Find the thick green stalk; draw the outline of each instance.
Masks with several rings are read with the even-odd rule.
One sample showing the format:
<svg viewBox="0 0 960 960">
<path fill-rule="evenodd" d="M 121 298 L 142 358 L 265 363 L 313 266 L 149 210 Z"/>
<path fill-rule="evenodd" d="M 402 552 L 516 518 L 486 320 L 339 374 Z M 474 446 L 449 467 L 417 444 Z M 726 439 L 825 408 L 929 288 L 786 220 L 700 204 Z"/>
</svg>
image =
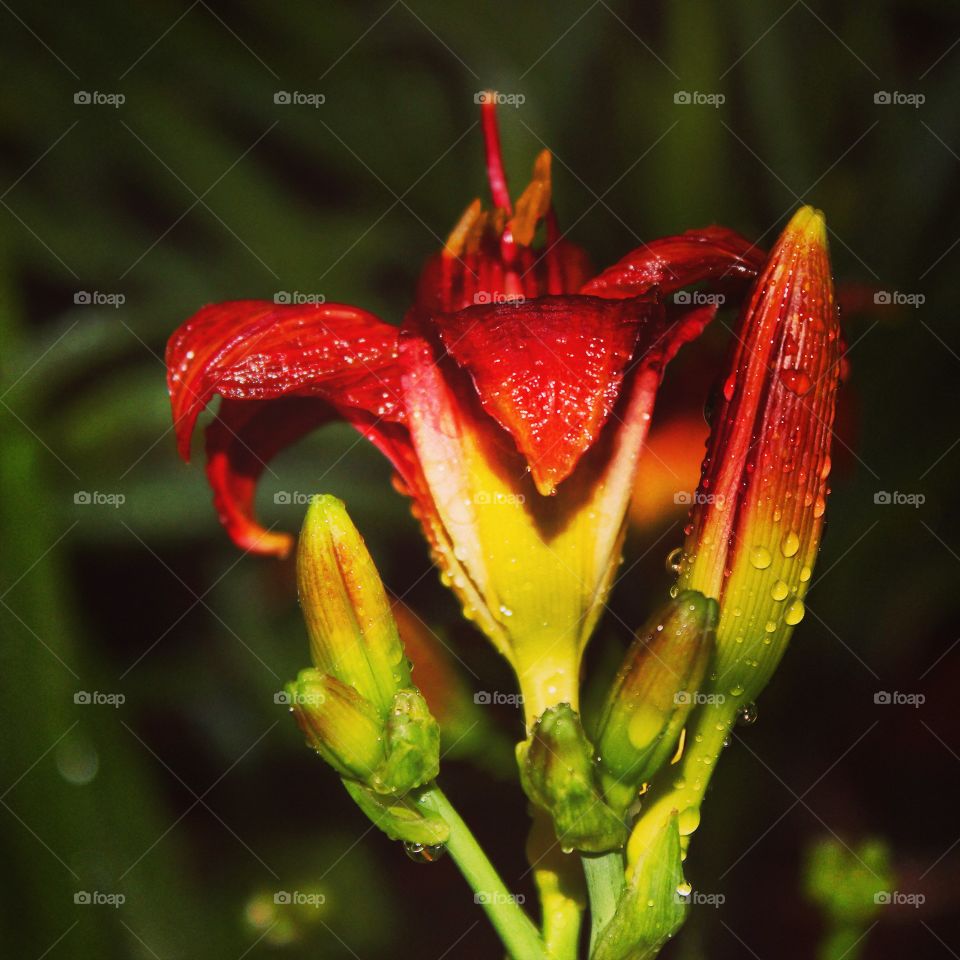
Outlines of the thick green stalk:
<svg viewBox="0 0 960 960">
<path fill-rule="evenodd" d="M 482 906 L 513 960 L 548 960 L 544 944 L 535 926 L 506 886 L 469 829 L 439 787 L 432 785 L 421 794 L 419 802 L 442 817 L 451 829 L 446 848 L 475 894 L 476 902 Z"/>
<path fill-rule="evenodd" d="M 590 952 L 592 953 L 600 934 L 613 915 L 625 882 L 624 858 L 621 852 L 615 851 L 610 853 L 599 855 L 584 855 L 582 859 L 589 895 L 591 914 Z"/>
</svg>

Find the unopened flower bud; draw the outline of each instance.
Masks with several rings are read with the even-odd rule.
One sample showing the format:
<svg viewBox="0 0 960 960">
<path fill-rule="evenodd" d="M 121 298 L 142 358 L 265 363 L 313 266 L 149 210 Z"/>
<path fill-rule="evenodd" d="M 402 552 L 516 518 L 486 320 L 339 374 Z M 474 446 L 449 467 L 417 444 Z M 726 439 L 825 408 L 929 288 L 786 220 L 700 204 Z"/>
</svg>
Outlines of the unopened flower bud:
<svg viewBox="0 0 960 960">
<path fill-rule="evenodd" d="M 592 746 L 585 736 L 579 717 L 569 704 L 560 704 L 545 711 L 535 724 L 529 740 L 517 746 L 523 788 L 533 802 L 551 814 L 558 839 L 565 850 L 576 849 L 589 852 L 602 852 L 622 847 L 626 839 L 624 822 L 603 800 L 596 778 Z"/>
<path fill-rule="evenodd" d="M 717 616 L 717 603 L 694 591 L 685 591 L 669 601 L 637 634 L 609 693 L 598 728 L 597 746 L 605 796 L 615 809 L 626 809 L 636 796 L 638 788 L 652 777 L 674 752 L 679 735 L 695 703 L 711 656 Z"/>
<path fill-rule="evenodd" d="M 324 494 L 314 498 L 308 510 L 300 536 L 297 560 L 298 586 L 303 613 L 310 638 L 312 658 L 317 669 L 350 685 L 384 712 L 390 709 L 397 690 L 411 685 L 410 671 L 389 602 L 373 560 L 341 501 Z"/>
<path fill-rule="evenodd" d="M 352 687 L 313 668 L 302 670 L 296 681 L 287 685 L 286 690 L 291 710 L 307 741 L 341 776 L 366 781 L 383 762 L 384 756 L 381 718 L 376 708 Z"/>
<path fill-rule="evenodd" d="M 720 601 L 715 670 L 717 691 L 746 703 L 763 689 L 781 658 L 792 630 L 804 615 L 804 601 L 822 532 L 830 462 L 829 452 L 840 369 L 841 338 L 828 257 L 825 222 L 821 212 L 805 206 L 795 214 L 775 246 L 739 321 L 732 364 L 722 389 L 685 550 L 678 588 L 697 590 Z"/>
</svg>

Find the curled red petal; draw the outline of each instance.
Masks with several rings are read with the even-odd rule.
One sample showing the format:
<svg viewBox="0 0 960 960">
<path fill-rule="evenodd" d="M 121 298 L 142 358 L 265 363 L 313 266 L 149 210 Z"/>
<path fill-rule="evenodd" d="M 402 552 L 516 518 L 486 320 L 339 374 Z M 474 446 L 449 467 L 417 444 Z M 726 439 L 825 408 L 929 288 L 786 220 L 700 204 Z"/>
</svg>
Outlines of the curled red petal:
<svg viewBox="0 0 960 960">
<path fill-rule="evenodd" d="M 580 296 L 554 296 L 519 304 L 476 306 L 437 319 L 443 344 L 459 365 L 469 371 L 485 410 L 510 434 L 529 465 L 540 492 L 549 493 L 571 473 L 582 455 L 594 443 L 617 401 L 626 367 L 637 352 L 642 353 L 655 344 L 662 308 L 652 300 L 609 300 Z"/>
<path fill-rule="evenodd" d="M 237 301 L 204 307 L 173 334 L 167 348 L 168 385 L 180 454 L 188 460 L 192 432 L 198 415 L 216 393 L 233 400 L 266 400 L 289 395 L 320 397 L 343 407 L 368 411 L 387 419 L 403 419 L 397 355 L 398 331 L 364 310 L 340 304 L 282 306 L 264 301 Z"/>
<path fill-rule="evenodd" d="M 753 279 L 764 265 L 766 257 L 763 251 L 732 230 L 717 225 L 655 240 L 636 249 L 584 285 L 581 292 L 592 296 L 617 299 L 645 294 L 656 286 L 664 296 L 691 284 L 710 280 L 716 284 Z"/>
<path fill-rule="evenodd" d="M 232 540 L 242 549 L 257 553 L 287 556 L 294 539 L 288 534 L 265 529 L 256 519 L 254 502 L 257 483 L 268 463 L 280 451 L 317 427 L 338 417 L 337 412 L 323 400 L 306 397 L 287 397 L 269 401 L 259 400 L 250 401 L 224 400 L 216 417 L 206 430 L 207 474 L 219 518 Z"/>
</svg>

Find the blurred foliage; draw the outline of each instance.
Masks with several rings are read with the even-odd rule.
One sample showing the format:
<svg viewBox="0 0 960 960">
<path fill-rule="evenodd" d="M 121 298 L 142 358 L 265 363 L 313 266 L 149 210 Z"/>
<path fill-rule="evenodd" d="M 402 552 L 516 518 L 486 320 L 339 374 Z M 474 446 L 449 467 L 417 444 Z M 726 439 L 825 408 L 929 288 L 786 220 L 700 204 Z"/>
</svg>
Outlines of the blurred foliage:
<svg viewBox="0 0 960 960">
<path fill-rule="evenodd" d="M 0 899 L 0 934 L 7 956 L 138 957 L 497 956 L 496 943 L 450 863 L 418 867 L 367 827 L 330 773 L 312 759 L 274 696 L 308 659 L 289 565 L 237 554 L 217 526 L 200 464 L 186 469 L 174 455 L 161 361 L 166 335 L 204 302 L 291 291 L 318 293 L 400 320 L 420 265 L 483 184 L 474 92 L 487 86 L 525 94 L 525 105 L 502 116 L 506 160 L 516 186 L 544 144 L 555 151 L 556 208 L 573 236 L 603 265 L 652 236 L 718 221 L 768 243 L 801 199 L 825 209 L 840 281 L 923 295 L 924 307 L 851 313 L 847 328 L 852 372 L 840 429 L 829 529 L 804 624 L 752 727 L 725 756 L 689 866 L 697 889 L 725 891 L 724 910 L 697 910 L 673 955 L 810 957 L 819 923 L 797 893 L 803 849 L 827 824 L 843 836 L 881 835 L 923 885 L 956 891 L 955 826 L 944 815 L 924 816 L 920 798 L 937 797 L 938 810 L 957 808 L 960 717 L 953 708 L 960 629 L 957 409 L 960 343 L 955 324 L 960 126 L 954 93 L 960 80 L 960 10 L 939 0 L 853 5 L 694 1 L 485 5 L 421 0 L 376 4 L 241 3 L 29 5 L 13 0 L 0 11 L 0 475 L 0 605 L 4 747 L 0 761 L 1 850 L 12 895 Z M 391 491 L 383 459 L 338 427 L 279 457 L 262 484 L 263 516 L 295 530 L 302 507 L 274 503 L 276 491 L 331 492 L 346 499 L 390 587 L 454 649 L 466 689 L 513 690 L 509 676 L 441 589 L 406 504 Z M 518 792 L 461 760 L 447 763 L 444 781 L 511 884 L 533 898 L 523 856 L 526 810 Z M 622 584 L 591 657 L 601 674 L 668 585 L 662 557 L 678 542 L 683 516 L 669 511 L 632 536 Z M 937 939 L 960 951 L 955 892 L 865 942 L 863 956 L 937 956 Z M 721 322 L 668 372 L 660 413 L 703 405 L 727 334 Z M 323 907 L 284 912 L 273 893 L 323 891 Z M 923 709 L 874 705 L 876 690 L 923 692 Z M 674 106 L 678 89 L 724 93 L 723 108 Z M 515 711 L 484 708 L 501 744 L 519 731 Z M 923 494 L 922 508 L 875 506 L 878 489 Z M 874 104 L 878 90 L 924 93 L 922 109 Z M 274 104 L 276 90 L 324 93 L 322 108 Z M 122 707 L 74 704 L 77 691 L 123 693 Z M 73 903 L 80 891 L 124 894 L 122 908 Z M 122 107 L 75 104 L 76 92 L 124 93 Z M 75 304 L 79 291 L 124 295 L 121 307 Z M 75 503 L 79 491 L 124 496 L 120 507 Z"/>
</svg>

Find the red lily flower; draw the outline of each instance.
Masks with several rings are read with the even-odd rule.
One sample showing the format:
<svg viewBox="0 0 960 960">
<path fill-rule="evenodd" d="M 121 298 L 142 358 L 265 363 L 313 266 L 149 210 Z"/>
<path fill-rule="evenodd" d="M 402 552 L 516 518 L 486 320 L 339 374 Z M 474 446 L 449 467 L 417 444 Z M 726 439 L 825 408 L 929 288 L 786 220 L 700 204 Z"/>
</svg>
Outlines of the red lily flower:
<svg viewBox="0 0 960 960">
<path fill-rule="evenodd" d="M 663 368 L 683 343 L 697 336 L 716 311 L 716 305 L 683 310 L 663 298 L 685 285 L 705 282 L 737 293 L 763 267 L 763 255 L 730 229 L 713 227 L 651 242 L 590 280 L 585 253 L 560 236 L 552 205 L 549 152 L 537 157 L 532 182 L 513 205 L 502 166 L 494 107 L 488 102 L 481 109 L 493 209 L 475 199 L 421 275 L 414 304 L 399 329 L 360 309 L 340 304 L 281 306 L 262 301 L 231 302 L 203 308 L 174 334 L 168 346 L 169 387 L 180 452 L 186 460 L 196 419 L 216 393 L 223 398 L 216 418 L 206 431 L 207 472 L 221 520 L 238 546 L 281 556 L 291 548 L 289 536 L 263 530 L 254 517 L 255 484 L 269 458 L 310 430 L 337 418 L 351 423 L 391 460 L 399 488 L 411 497 L 440 569 L 474 619 L 518 671 L 530 723 L 554 702 L 576 703 L 580 656 L 599 613 L 619 557 L 626 509 Z"/>
</svg>

